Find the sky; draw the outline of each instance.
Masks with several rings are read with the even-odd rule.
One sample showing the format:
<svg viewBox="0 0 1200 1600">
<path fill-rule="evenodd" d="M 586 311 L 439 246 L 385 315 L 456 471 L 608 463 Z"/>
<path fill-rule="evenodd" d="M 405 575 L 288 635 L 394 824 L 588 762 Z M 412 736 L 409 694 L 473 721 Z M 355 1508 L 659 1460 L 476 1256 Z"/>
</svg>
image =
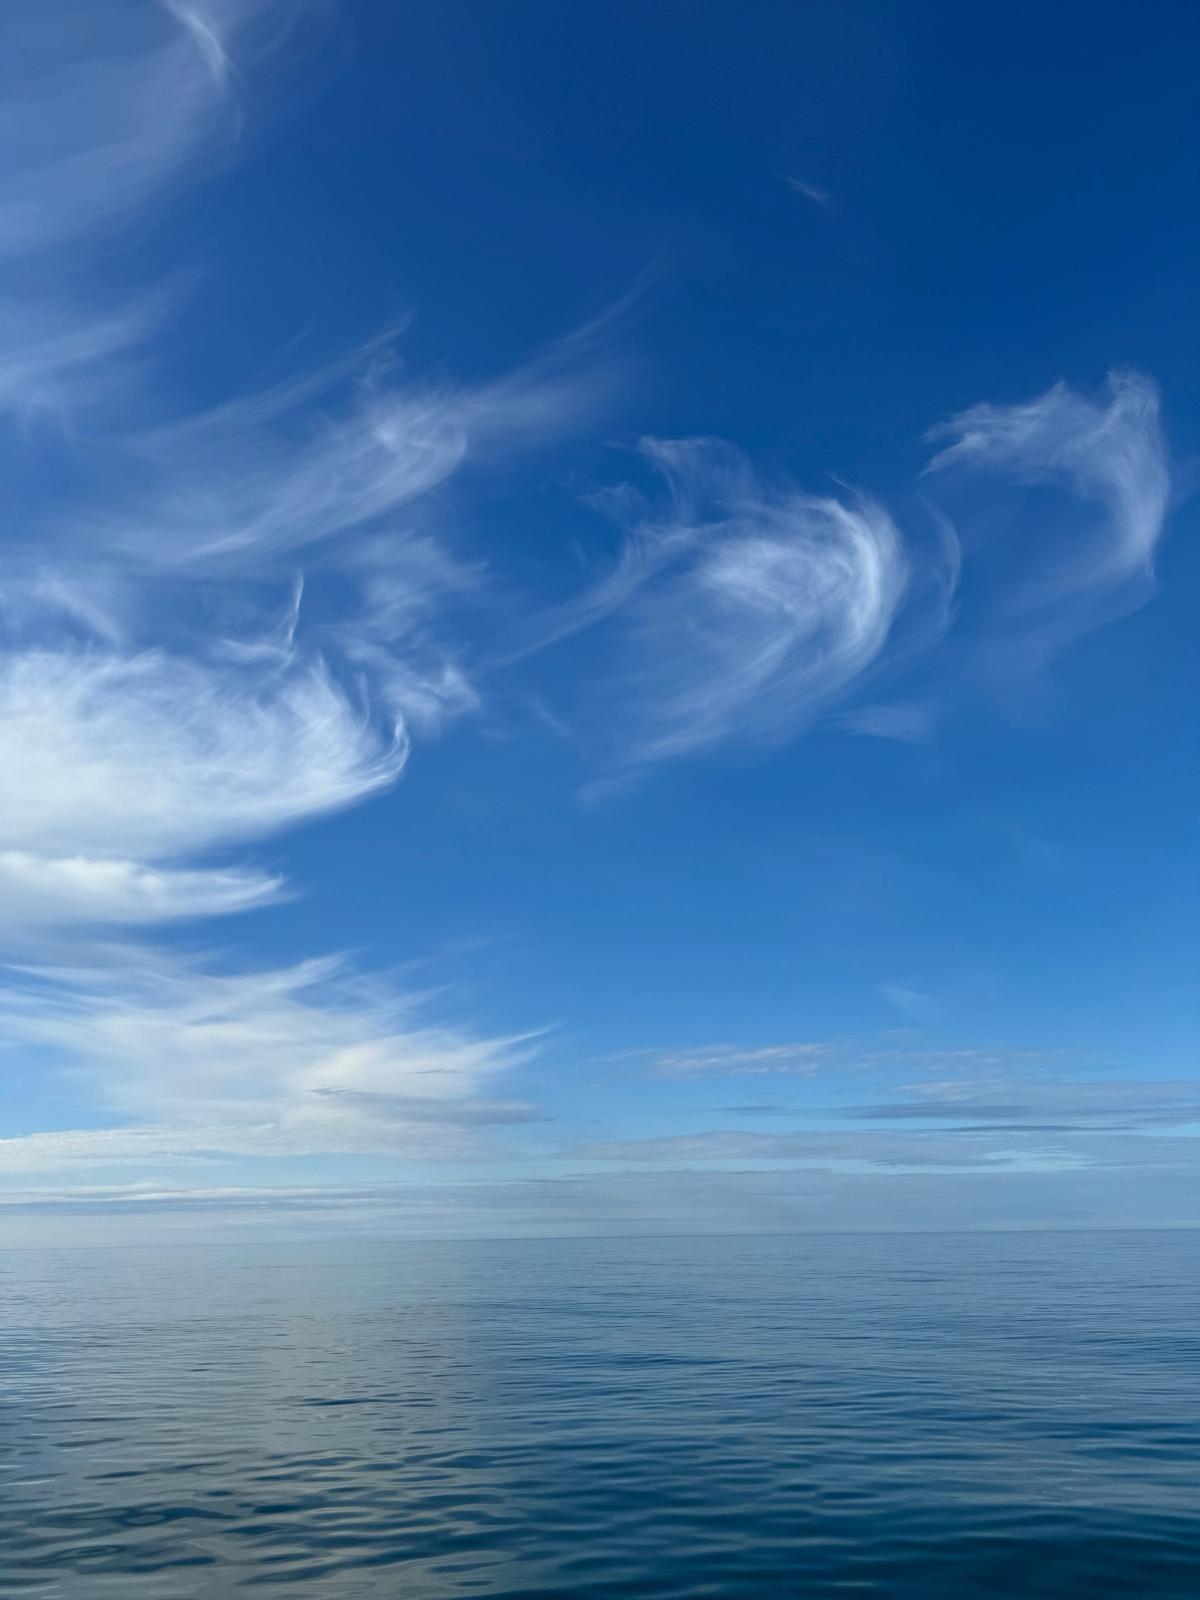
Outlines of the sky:
<svg viewBox="0 0 1200 1600">
<path fill-rule="evenodd" d="M 1200 1223 L 1197 757 L 1198 180 L 1200 21 L 1190 5 L 731 4 L 450 0 L 12 0 L 0 75 L 0 438 L 0 1245 L 301 1236 L 1184 1226 Z"/>
</svg>

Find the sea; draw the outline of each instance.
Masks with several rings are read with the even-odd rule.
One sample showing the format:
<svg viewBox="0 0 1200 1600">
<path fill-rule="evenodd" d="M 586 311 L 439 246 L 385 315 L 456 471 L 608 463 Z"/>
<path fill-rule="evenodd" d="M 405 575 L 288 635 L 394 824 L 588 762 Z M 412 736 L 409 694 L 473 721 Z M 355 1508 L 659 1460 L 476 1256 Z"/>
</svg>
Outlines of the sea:
<svg viewBox="0 0 1200 1600">
<path fill-rule="evenodd" d="M 406 1241 L 356 1240 L 0 1253 L 0 1593 L 49 1600 L 269 1600 L 465 1600 L 469 1597 L 885 1597 L 889 1600 L 1197 1600 L 1200 1595 L 1200 1233 L 1181 1231 Z"/>
</svg>

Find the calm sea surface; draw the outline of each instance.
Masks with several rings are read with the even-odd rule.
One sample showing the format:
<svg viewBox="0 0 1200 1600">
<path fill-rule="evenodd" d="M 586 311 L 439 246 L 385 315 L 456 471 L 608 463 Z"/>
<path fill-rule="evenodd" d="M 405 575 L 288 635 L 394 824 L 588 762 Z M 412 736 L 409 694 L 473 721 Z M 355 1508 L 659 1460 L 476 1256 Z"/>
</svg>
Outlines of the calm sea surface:
<svg viewBox="0 0 1200 1600">
<path fill-rule="evenodd" d="M 12 1252 L 0 1255 L 0 1593 L 68 1599 L 217 1600 L 221 1597 L 716 1596 L 883 1596 L 895 1600 L 991 1597 L 1200 1597 L 1200 1234 L 1107 1234 L 334 1244 L 178 1250 Z"/>
</svg>

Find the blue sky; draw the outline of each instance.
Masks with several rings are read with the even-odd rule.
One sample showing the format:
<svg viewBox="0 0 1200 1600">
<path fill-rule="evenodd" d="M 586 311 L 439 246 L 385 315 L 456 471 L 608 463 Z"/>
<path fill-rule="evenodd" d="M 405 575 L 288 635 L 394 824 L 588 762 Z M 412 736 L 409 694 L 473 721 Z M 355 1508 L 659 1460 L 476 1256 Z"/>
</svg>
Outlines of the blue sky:
<svg viewBox="0 0 1200 1600">
<path fill-rule="evenodd" d="M 11 8 L 0 162 L 0 453 L 8 483 L 0 605 L 1 1238 L 8 1243 L 343 1229 L 420 1233 L 1175 1225 L 1198 1221 L 1196 694 L 1197 21 L 1190 6 L 888 6 L 326 4 L 319 0 L 57 2 Z"/>
</svg>

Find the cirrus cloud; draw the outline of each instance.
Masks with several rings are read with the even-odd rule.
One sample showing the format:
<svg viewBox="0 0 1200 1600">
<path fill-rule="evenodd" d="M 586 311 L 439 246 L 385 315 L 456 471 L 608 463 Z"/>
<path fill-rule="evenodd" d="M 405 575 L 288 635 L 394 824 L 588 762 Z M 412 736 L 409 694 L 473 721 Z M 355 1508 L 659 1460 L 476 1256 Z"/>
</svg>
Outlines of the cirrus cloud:
<svg viewBox="0 0 1200 1600">
<path fill-rule="evenodd" d="M 394 781 L 408 754 L 402 730 L 376 731 L 318 661 L 280 675 L 218 671 L 202 661 L 151 651 L 130 655 L 100 649 L 30 650 L 0 657 L 0 841 L 14 848 L 41 852 L 154 859 L 258 835 L 346 805 Z"/>
<path fill-rule="evenodd" d="M 626 529 L 626 544 L 614 570 L 543 623 L 539 646 L 616 618 L 615 655 L 621 666 L 601 684 L 600 735 L 619 765 L 636 768 L 732 742 L 774 741 L 796 733 L 829 708 L 863 675 L 883 649 L 906 587 L 909 568 L 898 529 L 877 502 L 808 495 L 788 483 L 767 484 L 743 454 L 719 440 L 645 440 L 641 451 L 667 484 L 667 506 L 661 513 L 627 491 L 607 498 Z"/>
<path fill-rule="evenodd" d="M 951 474 L 961 482 L 985 474 L 1026 488 L 1065 491 L 1074 503 L 1090 507 L 1093 515 L 1084 523 L 1043 512 L 1036 546 L 1029 549 L 1014 582 L 1006 590 L 995 627 L 1006 650 L 1035 666 L 1078 636 L 1142 604 L 1153 594 L 1155 557 L 1164 529 L 1172 485 L 1156 386 L 1141 373 L 1123 372 L 1110 375 L 1104 397 L 1093 400 L 1061 383 L 1029 402 L 1009 406 L 986 403 L 974 406 L 933 431 L 931 438 L 949 441 L 929 464 L 928 473 Z"/>
</svg>

